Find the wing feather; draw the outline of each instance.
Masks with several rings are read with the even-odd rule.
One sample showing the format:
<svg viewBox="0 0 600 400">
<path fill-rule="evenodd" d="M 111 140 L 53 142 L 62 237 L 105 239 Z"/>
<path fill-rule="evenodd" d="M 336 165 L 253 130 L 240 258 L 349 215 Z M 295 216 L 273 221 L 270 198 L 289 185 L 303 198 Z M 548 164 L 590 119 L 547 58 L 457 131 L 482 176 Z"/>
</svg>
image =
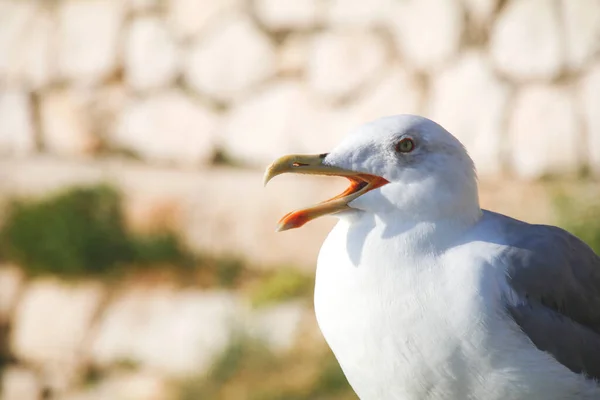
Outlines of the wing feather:
<svg viewBox="0 0 600 400">
<path fill-rule="evenodd" d="M 543 225 L 531 225 L 505 217 L 506 237 L 509 245 L 500 257 L 507 266 L 509 284 L 523 302 L 516 304 L 507 304 L 508 312 L 522 330 L 540 350 L 548 352 L 558 361 L 574 372 L 583 374 L 600 381 L 600 259 L 589 246 L 575 236 L 564 230 L 556 227 Z"/>
</svg>

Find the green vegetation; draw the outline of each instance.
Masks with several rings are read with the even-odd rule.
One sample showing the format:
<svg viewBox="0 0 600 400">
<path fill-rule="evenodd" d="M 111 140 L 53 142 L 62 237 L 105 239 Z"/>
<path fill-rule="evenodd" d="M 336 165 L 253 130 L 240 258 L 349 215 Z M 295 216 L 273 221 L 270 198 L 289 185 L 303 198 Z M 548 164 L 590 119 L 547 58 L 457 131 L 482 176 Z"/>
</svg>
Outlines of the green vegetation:
<svg viewBox="0 0 600 400">
<path fill-rule="evenodd" d="M 220 258 L 215 261 L 215 273 L 218 286 L 227 287 L 232 287 L 239 283 L 244 272 L 245 268 L 244 264 L 241 260 L 234 258 Z"/>
<path fill-rule="evenodd" d="M 558 224 L 584 241 L 598 254 L 600 254 L 600 201 L 597 199 L 587 201 L 585 200 L 575 201 L 563 194 L 558 194 L 555 199 L 555 207 L 558 218 Z"/>
<path fill-rule="evenodd" d="M 312 295 L 314 286 L 314 278 L 295 269 L 289 268 L 283 268 L 274 271 L 272 275 L 268 276 L 257 285 L 254 289 L 251 296 L 252 304 L 256 307 L 262 306 L 294 298 L 303 297 L 308 297 Z"/>
<path fill-rule="evenodd" d="M 333 355 L 327 349 L 318 353 L 302 351 L 283 356 L 277 356 L 269 352 L 261 343 L 245 338 L 239 338 L 225 351 L 206 377 L 199 379 L 192 379 L 182 384 L 179 396 L 180 400 L 212 399 L 269 400 L 348 400 L 356 398 Z"/>
<path fill-rule="evenodd" d="M 146 236 L 135 235 L 127 231 L 123 219 L 120 194 L 110 186 L 99 186 L 71 189 L 42 200 L 29 202 L 14 202 L 9 208 L 6 219 L 0 233 L 0 253 L 4 258 L 16 262 L 33 275 L 49 273 L 64 276 L 98 275 L 116 273 L 124 264 L 158 264 L 163 263 L 180 264 L 189 257 L 178 237 L 173 233 L 167 232 Z"/>
<path fill-rule="evenodd" d="M 182 283 L 201 287 L 250 288 L 254 304 L 260 305 L 312 294 L 313 279 L 296 270 L 288 268 L 276 269 L 272 272 L 259 272 L 250 268 L 242 260 L 232 257 L 217 257 L 195 254 L 186 249 L 178 235 L 170 231 L 162 231 L 147 235 L 134 234 L 127 229 L 124 219 L 121 194 L 113 188 L 105 185 L 87 187 L 75 187 L 36 201 L 14 201 L 7 210 L 0 232 L 0 257 L 18 264 L 30 274 L 52 274 L 64 277 L 122 277 L 124 273 L 135 272 L 135 278 L 145 277 L 152 279 L 159 275 Z M 168 268 L 147 268 L 150 266 L 159 266 Z"/>
</svg>

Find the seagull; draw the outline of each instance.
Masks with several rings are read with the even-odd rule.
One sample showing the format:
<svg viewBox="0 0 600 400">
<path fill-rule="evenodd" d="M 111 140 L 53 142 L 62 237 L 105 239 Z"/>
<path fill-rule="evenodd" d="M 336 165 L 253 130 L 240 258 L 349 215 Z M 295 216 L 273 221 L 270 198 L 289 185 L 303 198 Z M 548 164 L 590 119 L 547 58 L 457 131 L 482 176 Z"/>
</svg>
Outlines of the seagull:
<svg viewBox="0 0 600 400">
<path fill-rule="evenodd" d="M 323 215 L 334 215 L 340 219 L 325 240 L 318 256 L 314 300 L 317 323 L 357 396 L 367 400 L 537 400 L 600 399 L 600 258 L 581 240 L 559 227 L 530 224 L 480 208 L 475 165 L 462 144 L 439 124 L 420 116 L 397 115 L 378 119 L 357 128 L 329 153 L 314 155 L 287 155 L 276 160 L 266 169 L 265 182 L 282 173 L 292 173 L 341 176 L 351 181 L 347 190 L 326 202 L 285 215 L 277 226 L 280 231 L 297 228 Z"/>
</svg>

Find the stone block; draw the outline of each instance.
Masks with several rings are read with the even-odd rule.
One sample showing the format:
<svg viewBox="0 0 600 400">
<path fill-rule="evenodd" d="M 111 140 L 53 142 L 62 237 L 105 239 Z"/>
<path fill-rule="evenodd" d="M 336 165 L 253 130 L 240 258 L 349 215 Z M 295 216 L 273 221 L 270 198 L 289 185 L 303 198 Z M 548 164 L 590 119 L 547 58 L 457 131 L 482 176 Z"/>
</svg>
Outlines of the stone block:
<svg viewBox="0 0 600 400">
<path fill-rule="evenodd" d="M 502 152 L 504 148 L 503 144 L 506 139 L 504 135 L 504 124 L 508 110 L 508 98 L 510 91 L 508 85 L 500 81 L 493 73 L 484 55 L 478 52 L 470 52 L 465 54 L 454 64 L 445 69 L 435 76 L 432 83 L 431 97 L 428 107 L 427 115 L 446 128 L 464 144 L 474 161 L 479 173 L 483 175 L 496 175 L 502 173 Z"/>
<path fill-rule="evenodd" d="M 509 123 L 509 145 L 507 157 L 511 160 L 513 169 L 517 175 L 523 178 L 538 178 L 548 175 L 556 175 L 573 174 L 579 171 L 583 162 L 580 152 L 581 134 L 581 128 L 578 123 L 575 99 L 569 88 L 544 85 L 539 84 L 523 88 L 512 105 L 512 112 Z"/>
<path fill-rule="evenodd" d="M 254 10 L 257 17 L 268 29 L 275 31 L 284 31 L 309 29 L 315 26 L 318 22 L 322 14 L 320 8 L 320 2 L 317 0 L 296 0 L 292 2 L 285 0 L 258 0 L 254 2 Z"/>
<path fill-rule="evenodd" d="M 219 101 L 229 101 L 237 99 L 245 95 L 258 84 L 270 78 L 276 71 L 276 65 L 277 61 L 275 49 L 269 38 L 258 29 L 248 17 L 237 15 L 221 23 L 205 35 L 202 39 L 195 42 L 190 49 L 184 73 L 185 81 L 200 94 L 207 95 Z"/>
<path fill-rule="evenodd" d="M 511 78 L 520 81 L 553 79 L 561 73 L 564 63 L 560 34 L 561 30 L 559 15 L 556 2 L 543 0 L 511 0 L 506 6 L 498 17 L 491 31 L 490 46 L 490 54 L 495 65 L 498 69 Z"/>
<path fill-rule="evenodd" d="M 141 91 L 158 89 L 172 84 L 179 70 L 179 53 L 176 42 L 162 21 L 157 16 L 137 17 L 129 26 L 126 34 L 124 60 L 125 82 L 134 89 Z"/>
<path fill-rule="evenodd" d="M 35 133 L 33 121 L 33 114 L 29 94 L 21 90 L 0 90 L 0 155 L 13 155 L 22 156 L 30 153 L 35 150 Z"/>
<path fill-rule="evenodd" d="M 394 12 L 390 12 L 388 25 L 392 28 L 398 49 L 409 64 L 423 70 L 434 70 L 456 55 L 459 49 L 464 28 L 464 17 L 459 1 L 435 0 L 408 0 L 403 2 L 397 2 Z"/>
<path fill-rule="evenodd" d="M 167 288 L 156 287 L 131 289 L 115 299 L 105 311 L 101 319 L 98 332 L 92 343 L 91 352 L 92 361 L 99 366 L 107 367 L 128 360 L 171 376 L 181 376 L 201 374 L 208 370 L 217 356 L 228 346 L 242 315 L 242 305 L 235 295 L 224 292 L 189 290 L 177 291 Z"/>
<path fill-rule="evenodd" d="M 596 55 L 600 54 L 600 2 L 596 0 L 560 0 L 562 16 L 565 25 L 564 30 L 564 47 L 566 54 L 566 60 L 568 67 L 572 70 L 579 70 Z"/>
<path fill-rule="evenodd" d="M 144 159 L 152 162 L 194 166 L 210 163 L 214 157 L 216 134 L 219 121 L 217 116 L 210 110 L 183 92 L 175 90 L 161 92 L 139 101 L 132 100 L 129 105 L 125 107 L 120 117 L 114 132 L 110 136 L 111 146 L 130 150 Z"/>
<path fill-rule="evenodd" d="M 259 340 L 275 352 L 285 352 L 291 350 L 297 343 L 298 338 L 301 331 L 301 327 L 307 307 L 302 301 L 293 301 L 278 304 L 258 309 L 253 312 L 250 323 L 250 335 Z"/>
<path fill-rule="evenodd" d="M 110 373 L 99 382 L 94 383 L 76 392 L 61 396 L 60 400 L 162 400 L 175 398 L 173 395 L 174 390 L 168 384 L 166 379 L 158 373 L 145 370 L 128 372 L 120 371 Z"/>
<path fill-rule="evenodd" d="M 103 288 L 97 284 L 88 284 L 74 285 L 46 279 L 32 282 L 26 287 L 14 312 L 12 328 L 10 334 L 11 351 L 18 359 L 37 366 L 44 376 L 44 381 L 51 387 L 62 393 L 78 380 L 84 363 L 84 350 L 89 333 L 104 296 Z"/>
<path fill-rule="evenodd" d="M 361 0 L 334 0 L 326 2 L 326 12 L 327 22 L 333 25 L 346 26 L 384 26 L 394 8 L 395 0 L 373 0 L 368 2 Z"/>
<path fill-rule="evenodd" d="M 242 8 L 243 0 L 171 0 L 166 3 L 167 7 L 167 19 L 172 32 L 180 39 L 186 40 L 195 38 L 201 34 L 205 34 L 207 29 L 221 23 L 223 19 L 230 13 L 239 11 Z"/>
<path fill-rule="evenodd" d="M 9 87 L 23 87 L 29 89 L 38 89 L 46 85 L 54 78 L 56 66 L 53 59 L 56 43 L 56 24 L 50 12 L 37 2 L 31 1 L 2 1 L 0 5 L 0 86 Z"/>
<path fill-rule="evenodd" d="M 332 101 L 338 101 L 355 95 L 369 83 L 376 79 L 385 65 L 388 57 L 385 44 L 381 37 L 373 33 L 361 32 L 332 31 L 323 33 L 315 37 L 309 51 L 308 60 L 307 80 L 310 86 L 315 92 Z"/>
<path fill-rule="evenodd" d="M 88 156 L 96 152 L 100 146 L 100 139 L 95 133 L 93 120 L 90 108 L 90 99 L 91 93 L 84 91 L 61 89 L 45 93 L 41 99 L 40 108 L 42 135 L 43 144 L 46 151 L 63 156 Z"/>
<path fill-rule="evenodd" d="M 226 154 L 249 165 L 266 166 L 274 159 L 284 154 L 292 152 L 319 152 L 326 151 L 329 145 L 339 137 L 339 133 L 330 131 L 331 116 L 326 107 L 318 104 L 310 95 L 304 86 L 294 81 L 285 81 L 270 86 L 254 97 L 234 108 L 227 119 L 223 133 L 222 144 Z M 320 140 L 320 148 L 310 148 L 316 140 Z"/>
<path fill-rule="evenodd" d="M 37 400 L 41 399 L 42 391 L 41 385 L 35 373 L 32 371 L 22 367 L 7 367 L 2 372 L 2 380 L 0 388 L 0 395 L 3 400 Z"/>
<path fill-rule="evenodd" d="M 84 85 L 99 83 L 116 72 L 119 62 L 119 37 L 122 30 L 125 15 L 126 3 L 122 1 L 90 0 L 83 1 L 77 0 L 66 0 L 58 3 L 58 67 L 61 77 Z"/>
</svg>

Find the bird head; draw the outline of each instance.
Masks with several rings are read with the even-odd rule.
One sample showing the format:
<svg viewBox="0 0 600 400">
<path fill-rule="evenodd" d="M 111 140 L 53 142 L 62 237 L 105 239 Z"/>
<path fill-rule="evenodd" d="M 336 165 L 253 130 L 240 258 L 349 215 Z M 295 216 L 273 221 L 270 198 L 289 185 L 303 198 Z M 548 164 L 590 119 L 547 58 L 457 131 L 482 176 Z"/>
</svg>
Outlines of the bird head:
<svg viewBox="0 0 600 400">
<path fill-rule="evenodd" d="M 313 155 L 286 155 L 274 161 L 265 172 L 265 184 L 275 176 L 285 173 L 326 175 L 346 177 L 351 185 L 341 194 L 314 206 L 289 213 L 281 219 L 278 227 L 279 231 L 300 227 L 309 221 L 324 215 L 335 214 L 341 217 L 358 213 L 395 214 L 400 218 L 420 221 L 450 217 L 476 218 L 480 212 L 477 190 L 477 183 L 474 165 L 463 145 L 440 125 L 424 117 L 409 115 L 397 115 L 379 119 L 361 126 L 354 130 L 336 147 L 328 153 Z"/>
</svg>

